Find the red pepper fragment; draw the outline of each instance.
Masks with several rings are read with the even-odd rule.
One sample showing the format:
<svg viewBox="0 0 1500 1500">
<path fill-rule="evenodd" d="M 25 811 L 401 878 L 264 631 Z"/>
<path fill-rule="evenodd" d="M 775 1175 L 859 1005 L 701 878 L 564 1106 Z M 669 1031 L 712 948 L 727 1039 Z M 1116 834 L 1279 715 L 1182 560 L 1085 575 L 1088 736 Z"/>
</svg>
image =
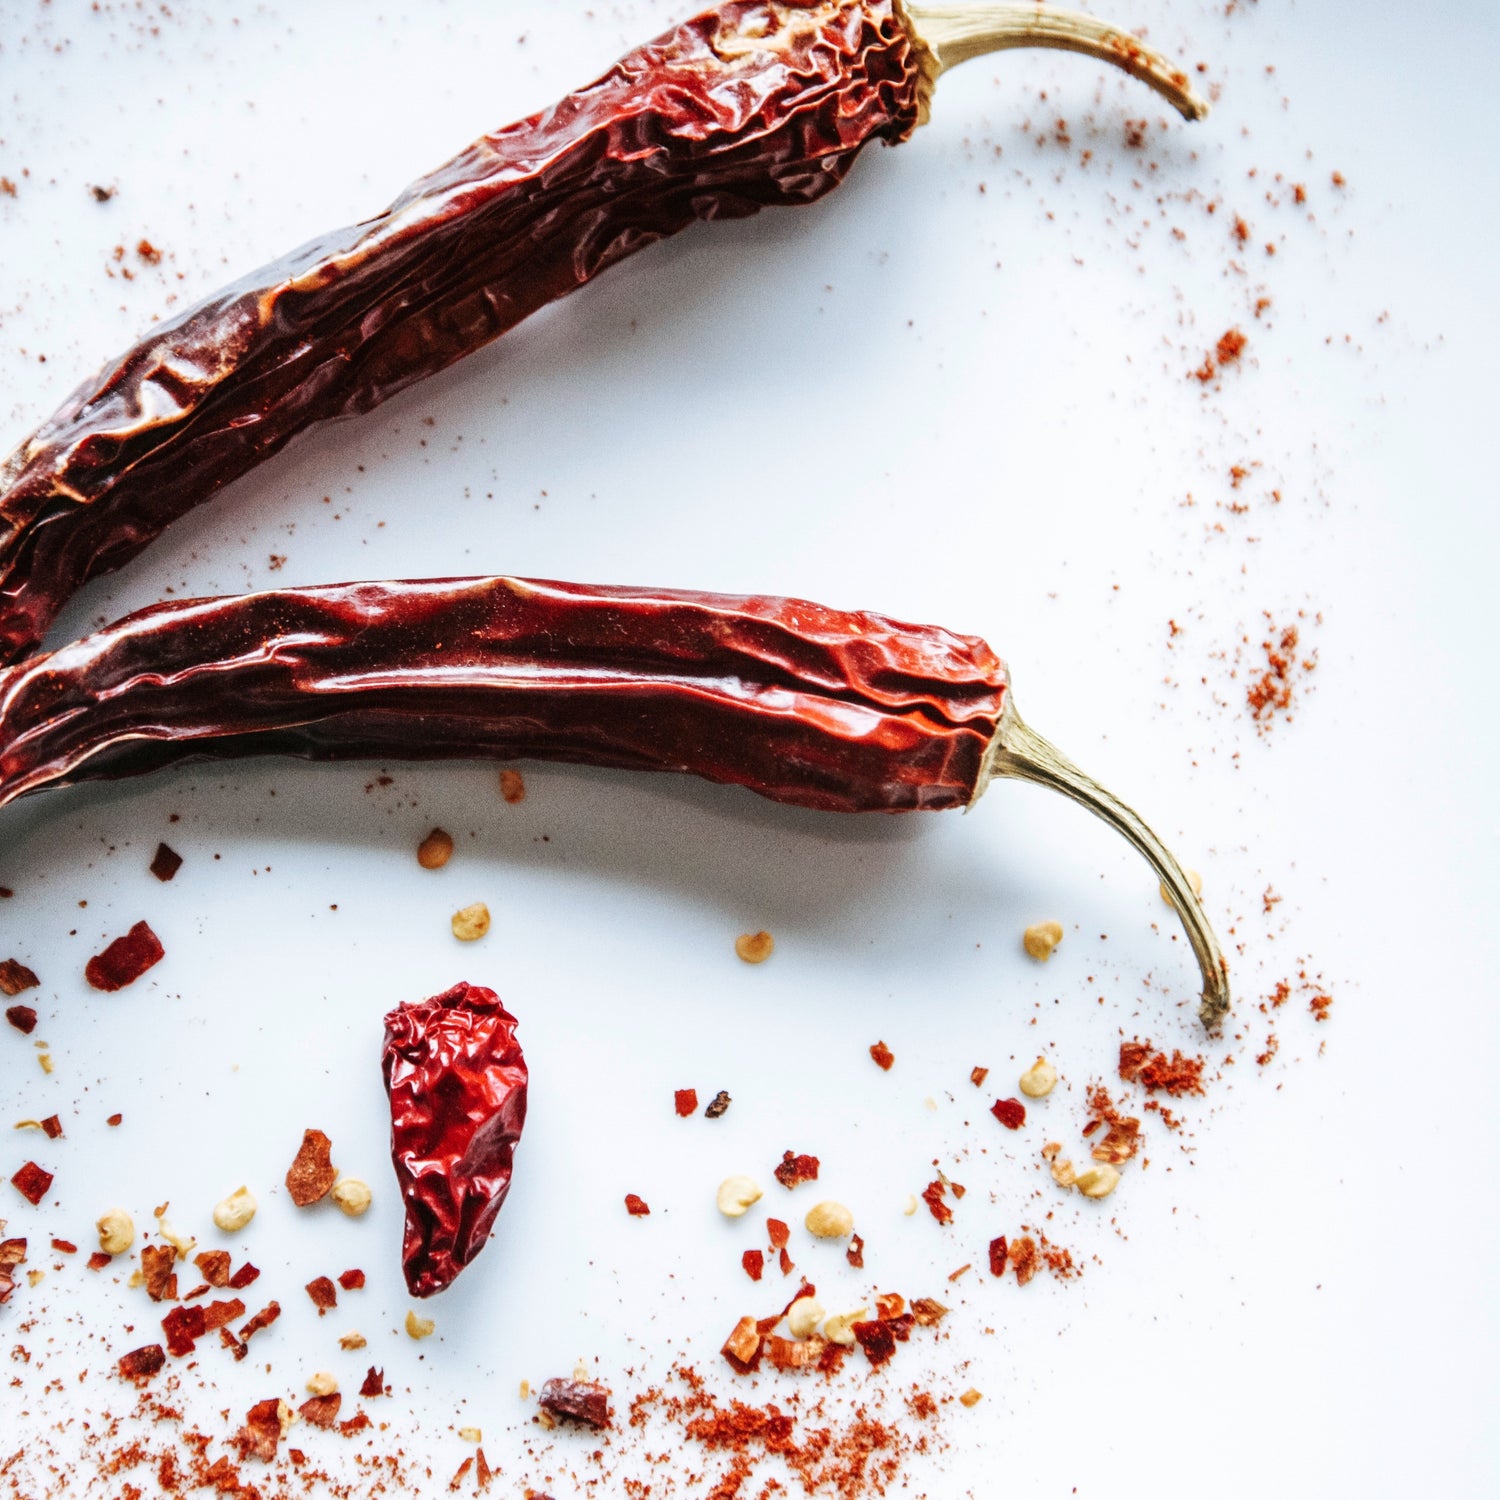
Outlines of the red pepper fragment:
<svg viewBox="0 0 1500 1500">
<path fill-rule="evenodd" d="M 251 1317 L 239 1331 L 239 1340 L 245 1344 L 257 1333 L 272 1325 L 282 1315 L 279 1303 L 273 1300 L 264 1308 Z"/>
<path fill-rule="evenodd" d="M 12 1238 L 0 1242 L 0 1307 L 8 1302 L 13 1294 L 16 1283 L 14 1274 L 15 1268 L 26 1261 L 27 1240 L 23 1238 Z"/>
<path fill-rule="evenodd" d="M 26 1200 L 34 1206 L 38 1205 L 49 1190 L 54 1180 L 54 1175 L 29 1160 L 11 1177 L 11 1182 Z"/>
<path fill-rule="evenodd" d="M 953 1220 L 953 1211 L 944 1200 L 945 1184 L 941 1178 L 928 1184 L 921 1195 L 935 1220 L 944 1226 Z"/>
<path fill-rule="evenodd" d="M 245 1423 L 234 1437 L 243 1458 L 255 1457 L 269 1463 L 275 1460 L 282 1434 L 282 1428 L 280 1411 L 282 1403 L 275 1397 L 256 1403 L 248 1412 Z"/>
<path fill-rule="evenodd" d="M 113 1258 L 110 1254 L 102 1251 L 95 1251 L 90 1254 L 86 1267 L 91 1271 L 98 1272 L 112 1264 Z"/>
<path fill-rule="evenodd" d="M 539 1407 L 555 1417 L 566 1417 L 580 1422 L 596 1430 L 606 1429 L 610 1426 L 609 1389 L 602 1384 L 554 1378 L 546 1381 L 539 1399 Z"/>
<path fill-rule="evenodd" d="M 851 1267 L 862 1269 L 864 1265 L 864 1250 L 865 1240 L 857 1233 L 853 1233 L 846 1254 L 846 1259 Z"/>
<path fill-rule="evenodd" d="M 763 1346 L 763 1332 L 757 1320 L 747 1315 L 740 1318 L 720 1351 L 726 1360 L 737 1373 L 746 1374 L 754 1372 L 760 1362 Z"/>
<path fill-rule="evenodd" d="M 298 1406 L 298 1413 L 310 1426 L 324 1430 L 331 1429 L 336 1424 L 342 1401 L 341 1394 L 335 1392 L 325 1395 L 312 1397 Z"/>
<path fill-rule="evenodd" d="M 912 1302 L 912 1314 L 917 1324 L 925 1327 L 936 1326 L 948 1312 L 947 1307 L 931 1298 L 919 1298 Z"/>
<path fill-rule="evenodd" d="M 325 1276 L 321 1276 L 307 1284 L 305 1289 L 321 1317 L 337 1306 L 337 1290 L 332 1280 Z"/>
<path fill-rule="evenodd" d="M 1137 1082 L 1149 1093 L 1163 1091 L 1174 1097 L 1190 1094 L 1203 1095 L 1202 1074 L 1207 1062 L 1202 1057 L 1187 1057 L 1175 1048 L 1171 1056 L 1154 1050 L 1151 1043 L 1135 1041 L 1121 1044 L 1119 1056 L 1119 1076 L 1126 1081 Z"/>
<path fill-rule="evenodd" d="M 242 1299 L 235 1299 L 215 1301 L 204 1306 L 203 1311 L 206 1332 L 225 1328 L 245 1314 L 246 1307 Z"/>
<path fill-rule="evenodd" d="M 14 959 L 0 960 L 0 992 L 9 998 L 39 985 L 39 978 L 30 968 Z"/>
<path fill-rule="evenodd" d="M 895 1060 L 894 1054 L 883 1041 L 879 1041 L 869 1048 L 871 1058 L 882 1070 L 889 1071 L 892 1067 Z"/>
<path fill-rule="evenodd" d="M 242 1361 L 247 1357 L 248 1351 L 246 1347 L 227 1326 L 219 1328 L 220 1342 L 230 1350 L 236 1362 Z"/>
<path fill-rule="evenodd" d="M 77 1245 L 67 1240 L 54 1237 L 51 1241 L 51 1246 L 53 1250 L 63 1254 L 77 1254 Z"/>
<path fill-rule="evenodd" d="M 1024 1125 L 1026 1117 L 1025 1107 L 1018 1099 L 997 1100 L 990 1111 L 1001 1124 L 1012 1131 L 1020 1129 Z"/>
<path fill-rule="evenodd" d="M 117 1367 L 121 1376 L 141 1384 L 157 1375 L 165 1367 L 166 1354 L 161 1345 L 150 1345 L 132 1351 L 121 1357 Z"/>
<path fill-rule="evenodd" d="M 341 1436 L 350 1438 L 367 1429 L 372 1425 L 368 1416 L 363 1412 L 359 1412 L 352 1418 L 338 1424 L 338 1430 Z"/>
<path fill-rule="evenodd" d="M 1007 1268 L 1008 1254 L 1008 1244 L 1005 1236 L 999 1236 L 991 1241 L 988 1248 L 990 1273 L 996 1277 L 1003 1277 Z"/>
<path fill-rule="evenodd" d="M 5 1013 L 8 1023 L 15 1029 L 25 1035 L 31 1034 L 35 1029 L 38 1017 L 36 1009 L 25 1005 L 18 1005 L 7 1008 Z"/>
<path fill-rule="evenodd" d="M 698 1105 L 698 1095 L 695 1088 L 678 1089 L 674 1093 L 674 1107 L 677 1115 L 684 1118 L 692 1116 L 696 1113 Z"/>
<path fill-rule="evenodd" d="M 650 1208 L 642 1198 L 633 1193 L 626 1193 L 624 1200 L 628 1215 L 639 1217 L 648 1216 L 650 1212 Z"/>
<path fill-rule="evenodd" d="M 163 883 L 171 882 L 183 863 L 182 857 L 164 843 L 159 843 L 149 868 L 150 873 Z"/>
<path fill-rule="evenodd" d="M 796 1155 L 788 1149 L 784 1154 L 781 1164 L 776 1167 L 773 1174 L 778 1182 L 790 1191 L 802 1183 L 818 1180 L 820 1160 L 812 1155 Z"/>
<path fill-rule="evenodd" d="M 113 1128 L 119 1127 L 123 1121 L 123 1114 L 116 1113 L 106 1118 L 106 1126 Z"/>
<path fill-rule="evenodd" d="M 746 1273 L 752 1280 L 757 1282 L 762 1279 L 764 1268 L 764 1253 L 758 1249 L 748 1249 L 742 1253 L 742 1266 Z"/>
<path fill-rule="evenodd" d="M 170 1246 L 160 1246 L 146 1245 L 141 1252 L 141 1267 L 147 1292 L 153 1301 L 176 1301 L 178 1292 L 177 1279 L 173 1269 L 176 1261 L 176 1251 Z"/>
<path fill-rule="evenodd" d="M 307 1129 L 295 1158 L 286 1175 L 285 1183 L 293 1203 L 299 1207 L 307 1207 L 319 1201 L 331 1191 L 338 1174 L 331 1162 L 331 1139 L 320 1130 Z"/>
<path fill-rule="evenodd" d="M 871 1365 L 877 1367 L 887 1362 L 895 1353 L 895 1336 L 889 1324 L 882 1320 L 859 1321 L 852 1325 L 852 1332 Z"/>
<path fill-rule="evenodd" d="M 197 1339 L 203 1337 L 208 1330 L 204 1308 L 196 1305 L 190 1306 L 180 1305 L 172 1308 L 162 1320 L 162 1326 L 166 1335 L 168 1353 L 174 1357 L 182 1357 L 193 1351 Z"/>
<path fill-rule="evenodd" d="M 1030 1236 L 1020 1236 L 1009 1247 L 1009 1261 L 1019 1285 L 1025 1286 L 1033 1279 L 1040 1265 L 1040 1253 L 1035 1240 Z"/>
<path fill-rule="evenodd" d="M 44 1134 L 50 1139 L 59 1139 L 64 1133 L 60 1118 L 53 1114 L 40 1122 Z"/>
<path fill-rule="evenodd" d="M 115 992 L 133 983 L 164 957 L 164 949 L 156 935 L 144 920 L 135 924 L 126 935 L 113 941 L 100 953 L 89 960 L 85 968 L 85 978 L 93 988 L 106 992 Z"/>
<path fill-rule="evenodd" d="M 194 1264 L 211 1287 L 224 1288 L 230 1285 L 231 1256 L 226 1250 L 211 1250 L 199 1253 L 194 1260 Z"/>
<path fill-rule="evenodd" d="M 385 1018 L 386 1035 L 382 1064 L 392 1112 L 392 1158 L 407 1210 L 402 1263 L 409 1291 L 416 1297 L 427 1297 L 449 1285 L 484 1246 L 510 1187 L 514 1154 L 525 1121 L 528 1077 L 515 1022 L 492 990 L 462 982 L 440 996 L 394 1009 Z"/>
<path fill-rule="evenodd" d="M 716 1120 L 722 1117 L 726 1113 L 732 1102 L 731 1096 L 725 1091 L 720 1090 L 704 1109 L 705 1118 Z"/>
<path fill-rule="evenodd" d="M 790 1275 L 795 1267 L 786 1248 L 782 1248 L 779 1252 L 779 1264 L 781 1272 L 784 1276 Z"/>
<path fill-rule="evenodd" d="M 256 1267 L 247 1262 L 229 1278 L 227 1285 L 231 1290 L 244 1290 L 257 1279 L 261 1273 Z"/>
<path fill-rule="evenodd" d="M 339 1285 L 346 1291 L 363 1289 L 366 1284 L 366 1275 L 361 1269 L 349 1269 L 339 1275 L 338 1280 Z"/>
<path fill-rule="evenodd" d="M 785 1222 L 775 1218 L 767 1218 L 767 1231 L 770 1245 L 774 1249 L 780 1250 L 785 1248 L 789 1242 L 789 1227 Z"/>
<path fill-rule="evenodd" d="M 990 1070 L 986 1067 L 976 1066 L 971 1071 L 970 1078 L 971 1082 L 977 1087 L 981 1087 L 987 1078 Z"/>
<path fill-rule="evenodd" d="M 359 1392 L 360 1396 L 366 1398 L 375 1398 L 385 1394 L 385 1387 L 383 1375 L 383 1370 L 370 1366 Z"/>
</svg>

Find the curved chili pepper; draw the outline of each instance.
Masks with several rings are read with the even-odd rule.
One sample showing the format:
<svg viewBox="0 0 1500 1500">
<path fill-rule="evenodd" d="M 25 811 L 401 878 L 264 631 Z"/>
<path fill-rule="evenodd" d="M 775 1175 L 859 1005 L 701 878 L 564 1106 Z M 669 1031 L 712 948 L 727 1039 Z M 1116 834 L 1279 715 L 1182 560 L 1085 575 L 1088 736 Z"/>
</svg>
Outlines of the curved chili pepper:
<svg viewBox="0 0 1500 1500">
<path fill-rule="evenodd" d="M 386 1016 L 382 1068 L 392 1113 L 392 1159 L 406 1209 L 402 1264 L 409 1291 L 416 1297 L 427 1297 L 446 1288 L 483 1248 L 512 1183 L 513 1158 L 526 1117 L 528 1071 L 515 1032 L 517 1023 L 492 990 L 462 982 L 445 993 L 422 1002 L 399 1006 Z"/>
<path fill-rule="evenodd" d="M 1117 827 L 1152 862 L 1183 921 L 1204 976 L 1202 1018 L 1213 1027 L 1230 1005 L 1223 960 L 1201 905 L 1179 864 L 1137 816 L 1033 733 L 1014 711 L 1005 664 L 980 639 L 801 601 L 493 578 L 354 584 L 158 604 L 68 647 L 0 672 L 0 805 L 44 787 L 132 775 L 190 758 L 282 753 L 312 758 L 524 757 L 687 773 L 743 787 L 780 802 L 836 812 L 936 810 L 969 806 L 996 775 L 1040 782 L 1068 795 Z"/>
<path fill-rule="evenodd" d="M 316 423 L 357 414 L 474 351 L 635 251 L 693 223 L 814 201 L 835 187 L 870 140 L 902 141 L 925 116 L 932 88 L 943 68 L 997 48 L 1037 45 L 1090 52 L 1153 84 L 1191 118 L 1206 112 L 1182 75 L 1127 35 L 1089 19 L 1027 5 L 900 6 L 892 0 L 729 0 L 626 56 L 597 82 L 533 117 L 489 135 L 406 190 L 383 214 L 318 239 L 246 277 L 156 330 L 88 381 L 0 466 L 0 666 L 33 650 L 66 600 L 88 579 L 124 565 L 170 524 Z"/>
</svg>

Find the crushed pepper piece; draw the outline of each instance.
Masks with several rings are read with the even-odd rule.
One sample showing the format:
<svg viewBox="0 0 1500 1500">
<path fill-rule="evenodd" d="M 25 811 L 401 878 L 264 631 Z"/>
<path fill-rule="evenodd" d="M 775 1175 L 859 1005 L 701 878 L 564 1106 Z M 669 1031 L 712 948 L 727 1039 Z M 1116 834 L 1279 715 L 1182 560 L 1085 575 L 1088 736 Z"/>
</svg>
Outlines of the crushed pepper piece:
<svg viewBox="0 0 1500 1500">
<path fill-rule="evenodd" d="M 542 1410 L 556 1417 L 568 1417 L 598 1431 L 610 1427 L 609 1389 L 600 1383 L 554 1378 L 545 1382 L 538 1403 Z"/>
<path fill-rule="evenodd" d="M 260 1272 L 254 1265 L 247 1262 L 229 1278 L 227 1285 L 231 1290 L 243 1290 L 259 1278 Z"/>
<path fill-rule="evenodd" d="M 37 1011 L 32 1007 L 24 1005 L 9 1006 L 5 1012 L 8 1023 L 15 1029 L 25 1035 L 30 1035 L 36 1028 L 38 1016 Z"/>
<path fill-rule="evenodd" d="M 12 1184 L 28 1202 L 35 1206 L 39 1205 L 51 1187 L 55 1176 L 32 1161 L 27 1161 L 10 1179 Z"/>
<path fill-rule="evenodd" d="M 1020 1129 L 1024 1125 L 1026 1118 L 1025 1106 L 1018 1099 L 1002 1099 L 995 1102 L 990 1111 L 995 1118 L 1006 1128 L 1013 1131 Z"/>
<path fill-rule="evenodd" d="M 198 1253 L 194 1260 L 194 1264 L 211 1287 L 222 1289 L 230 1285 L 231 1258 L 228 1252 L 223 1250 L 211 1250 Z"/>
<path fill-rule="evenodd" d="M 366 1398 L 374 1398 L 384 1395 L 386 1391 L 382 1369 L 370 1366 L 359 1391 L 360 1396 Z"/>
<path fill-rule="evenodd" d="M 280 1303 L 273 1300 L 264 1308 L 251 1317 L 239 1331 L 239 1339 L 242 1344 L 246 1343 L 257 1333 L 271 1326 L 281 1315 Z"/>
<path fill-rule="evenodd" d="M 731 1096 L 725 1091 L 720 1090 L 704 1109 L 705 1118 L 717 1120 L 726 1113 L 732 1102 Z"/>
<path fill-rule="evenodd" d="M 144 920 L 136 923 L 125 936 L 115 939 L 100 953 L 89 959 L 85 968 L 85 978 L 90 986 L 101 991 L 113 993 L 133 983 L 164 958 L 165 952 L 160 940 Z"/>
<path fill-rule="evenodd" d="M 141 1250 L 141 1268 L 148 1294 L 153 1301 L 175 1301 L 177 1297 L 177 1278 L 173 1269 L 176 1262 L 176 1250 L 169 1245 L 146 1245 Z"/>
<path fill-rule="evenodd" d="M 946 1185 L 940 1177 L 928 1184 L 921 1196 L 933 1217 L 939 1224 L 946 1225 L 953 1220 L 953 1211 L 944 1200 L 944 1196 Z"/>
<path fill-rule="evenodd" d="M 27 966 L 14 959 L 0 960 L 0 992 L 9 997 L 13 997 L 39 985 L 40 981 L 36 973 Z"/>
<path fill-rule="evenodd" d="M 789 1242 L 790 1228 L 785 1222 L 775 1218 L 767 1218 L 767 1231 L 770 1245 L 774 1249 L 780 1250 L 785 1249 Z"/>
<path fill-rule="evenodd" d="M 644 1200 L 634 1193 L 626 1193 L 624 1201 L 629 1216 L 640 1217 L 649 1216 L 650 1208 Z"/>
<path fill-rule="evenodd" d="M 150 1345 L 132 1351 L 121 1357 L 117 1364 L 118 1371 L 122 1378 L 129 1379 L 140 1385 L 157 1375 L 165 1366 L 166 1354 L 161 1345 Z"/>
<path fill-rule="evenodd" d="M 345 1291 L 362 1290 L 366 1284 L 366 1275 L 361 1269 L 349 1269 L 339 1275 L 338 1282 L 340 1287 Z"/>
<path fill-rule="evenodd" d="M 182 1357 L 194 1351 L 196 1339 L 203 1337 L 208 1332 L 204 1308 L 200 1306 L 179 1305 L 172 1307 L 162 1320 L 162 1326 L 166 1336 L 168 1353 L 174 1357 Z"/>
<path fill-rule="evenodd" d="M 761 1281 L 764 1269 L 764 1253 L 758 1249 L 748 1249 L 742 1253 L 742 1266 L 748 1276 L 754 1281 Z"/>
<path fill-rule="evenodd" d="M 337 1306 L 337 1290 L 332 1280 L 326 1276 L 321 1276 L 308 1283 L 305 1288 L 313 1305 L 317 1308 L 320 1318 Z"/>
<path fill-rule="evenodd" d="M 293 1203 L 299 1207 L 307 1207 L 319 1201 L 330 1192 L 337 1178 L 337 1172 L 331 1162 L 331 1139 L 319 1129 L 305 1129 L 301 1145 L 286 1175 L 285 1184 Z"/>
<path fill-rule="evenodd" d="M 685 1118 L 695 1115 L 698 1105 L 698 1095 L 695 1088 L 674 1090 L 674 1106 L 676 1114 L 680 1117 Z"/>
<path fill-rule="evenodd" d="M 798 1155 L 787 1149 L 783 1155 L 782 1161 L 774 1170 L 773 1174 L 778 1182 L 790 1191 L 803 1183 L 818 1180 L 820 1163 L 817 1157 L 804 1154 Z"/>
<path fill-rule="evenodd" d="M 850 1266 L 859 1269 L 864 1268 L 864 1250 L 865 1242 L 862 1236 L 854 1232 L 850 1244 L 846 1250 L 846 1259 Z"/>
<path fill-rule="evenodd" d="M 316 1395 L 303 1402 L 297 1409 L 298 1415 L 312 1427 L 326 1430 L 335 1427 L 343 1398 L 337 1391 L 328 1394 Z"/>
<path fill-rule="evenodd" d="M 894 1054 L 883 1040 L 869 1046 L 869 1052 L 872 1059 L 883 1071 L 890 1071 L 895 1061 Z"/>
<path fill-rule="evenodd" d="M 162 841 L 157 847 L 148 871 L 161 882 L 166 883 L 173 879 L 183 863 L 182 857 Z"/>
</svg>

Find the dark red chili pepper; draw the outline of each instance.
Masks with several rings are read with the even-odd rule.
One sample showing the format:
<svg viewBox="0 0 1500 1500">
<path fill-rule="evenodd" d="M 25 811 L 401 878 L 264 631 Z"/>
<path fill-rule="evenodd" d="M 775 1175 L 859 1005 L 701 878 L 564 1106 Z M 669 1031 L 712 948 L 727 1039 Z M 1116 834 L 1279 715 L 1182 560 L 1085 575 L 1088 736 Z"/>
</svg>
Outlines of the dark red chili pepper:
<svg viewBox="0 0 1500 1500">
<path fill-rule="evenodd" d="M 444 1289 L 483 1248 L 510 1187 L 514 1152 L 525 1121 L 528 1074 L 512 1018 L 492 990 L 463 983 L 432 999 L 398 1007 L 387 1015 L 382 1065 L 392 1113 L 392 1158 L 406 1208 L 402 1264 L 411 1295 L 424 1298 Z"/>
<path fill-rule="evenodd" d="M 901 6 L 893 0 L 727 0 L 625 57 L 597 82 L 529 119 L 489 135 L 406 190 L 383 214 L 309 243 L 157 328 L 121 358 L 92 377 L 0 466 L 0 665 L 32 651 L 63 603 L 87 579 L 123 565 L 172 522 L 315 423 L 359 413 L 482 346 L 626 256 L 693 223 L 814 201 L 836 186 L 871 139 L 900 142 L 925 118 L 934 83 L 945 67 L 999 48 L 1036 45 L 1085 52 L 1119 66 L 1157 88 L 1191 119 L 1207 112 L 1183 74 L 1124 33 L 1087 18 L 1022 5 Z"/>
<path fill-rule="evenodd" d="M 969 806 L 997 775 L 1040 782 L 1076 799 L 1124 833 L 1155 867 L 1182 918 L 1204 975 L 1203 1020 L 1215 1025 L 1229 1006 L 1223 961 L 1201 905 L 1181 868 L 1141 820 L 1030 731 L 1013 708 L 1006 668 L 983 641 L 944 630 L 792 600 L 486 578 L 340 585 L 157 605 L 52 654 L 0 672 L 0 804 L 45 787 L 145 772 L 187 758 L 283 753 L 313 758 L 527 757 L 697 774 L 787 803 L 838 812 L 933 810 Z"/>
</svg>

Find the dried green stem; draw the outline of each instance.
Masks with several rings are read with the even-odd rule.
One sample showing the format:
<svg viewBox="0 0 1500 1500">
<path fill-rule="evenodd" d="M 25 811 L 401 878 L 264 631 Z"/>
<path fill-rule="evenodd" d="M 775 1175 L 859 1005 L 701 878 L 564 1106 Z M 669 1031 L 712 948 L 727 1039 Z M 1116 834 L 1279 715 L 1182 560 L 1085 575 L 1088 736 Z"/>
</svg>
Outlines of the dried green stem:
<svg viewBox="0 0 1500 1500">
<path fill-rule="evenodd" d="M 1137 813 L 1081 771 L 1021 719 L 1008 695 L 999 727 L 991 744 L 976 798 L 994 777 L 1015 778 L 1049 787 L 1078 802 L 1122 833 L 1153 866 L 1181 919 L 1202 973 L 1203 987 L 1199 1014 L 1206 1028 L 1216 1030 L 1231 1006 L 1226 963 L 1203 907 L 1182 866 Z"/>
<path fill-rule="evenodd" d="M 1112 64 L 1140 80 L 1164 97 L 1188 120 L 1202 120 L 1210 112 L 1207 102 L 1193 90 L 1186 72 L 1127 32 L 1085 15 L 1040 4 L 995 3 L 939 4 L 908 0 L 899 8 L 922 58 L 930 87 L 942 72 L 967 60 L 1001 50 L 1024 47 L 1057 49 L 1079 53 Z"/>
</svg>

